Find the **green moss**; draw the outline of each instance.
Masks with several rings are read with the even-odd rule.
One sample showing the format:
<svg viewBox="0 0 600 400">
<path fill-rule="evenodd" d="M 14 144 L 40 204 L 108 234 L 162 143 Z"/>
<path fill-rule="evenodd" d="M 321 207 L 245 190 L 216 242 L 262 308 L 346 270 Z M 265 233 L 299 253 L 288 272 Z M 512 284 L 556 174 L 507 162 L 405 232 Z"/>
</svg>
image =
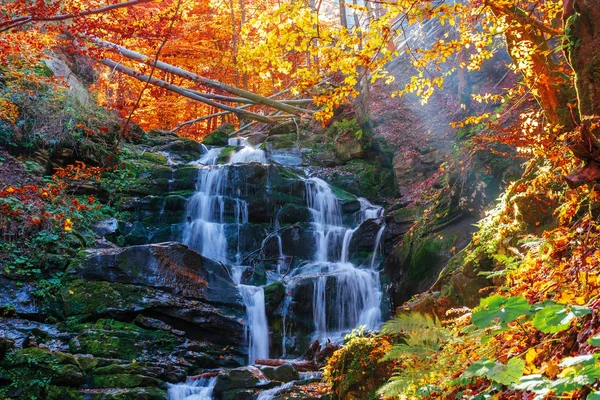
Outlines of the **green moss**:
<svg viewBox="0 0 600 400">
<path fill-rule="evenodd" d="M 180 181 L 187 182 L 193 182 L 198 176 L 198 174 L 199 168 L 195 166 L 187 166 L 180 168 L 176 169 L 175 174 L 175 179 Z"/>
<path fill-rule="evenodd" d="M 378 163 L 359 159 L 355 159 L 350 161 L 340 169 L 345 172 L 345 175 L 334 175 L 330 177 L 331 184 L 338 186 L 351 193 L 369 198 L 388 197 L 394 196 L 396 192 L 395 181 L 393 174 L 392 169 L 383 167 Z"/>
<path fill-rule="evenodd" d="M 99 363 L 98 359 L 92 356 L 86 355 L 78 355 L 77 357 L 77 361 L 81 367 L 84 371 L 88 371 L 96 367 Z"/>
<path fill-rule="evenodd" d="M 75 280 L 67 285 L 63 290 L 62 294 L 64 307 L 63 311 L 65 316 L 106 313 L 111 309 L 122 310 L 132 310 L 140 305 L 141 300 L 146 296 L 152 296 L 154 293 L 151 289 L 133 285 L 100 281 L 91 281 Z"/>
<path fill-rule="evenodd" d="M 174 196 L 180 196 L 187 199 L 188 198 L 192 196 L 195 192 L 194 190 L 176 190 L 178 191 L 173 191 L 168 193 L 169 196 L 173 195 Z"/>
<path fill-rule="evenodd" d="M 158 164 L 165 165 L 167 161 L 167 157 L 161 154 L 150 152 L 144 152 L 140 155 L 141 159 L 142 159 L 150 162 L 154 164 Z"/>
<path fill-rule="evenodd" d="M 434 237 L 429 237 L 415 244 L 415 249 L 413 252 L 409 266 L 408 273 L 409 278 L 414 281 L 418 281 L 427 275 L 430 267 L 436 265 L 438 258 L 443 246 L 443 242 L 441 240 Z"/>
<path fill-rule="evenodd" d="M 14 349 L 8 353 L 0 365 L 0 374 L 11 383 L 7 386 L 0 388 L 0 395 L 5 395 L 14 388 L 21 392 L 21 398 L 42 399 L 58 398 L 56 394 L 63 391 L 51 385 L 68 386 L 77 386 L 83 384 L 83 375 L 75 359 L 70 355 L 58 352 L 52 352 L 39 348 L 29 348 L 25 349 Z"/>
<path fill-rule="evenodd" d="M 264 293 L 265 303 L 268 310 L 275 310 L 279 305 L 285 296 L 285 285 L 278 281 L 269 285 L 264 288 Z"/>
<path fill-rule="evenodd" d="M 230 159 L 233 155 L 237 149 L 237 147 L 235 146 L 226 146 L 221 152 L 217 160 L 217 163 L 222 164 L 229 162 Z"/>
<path fill-rule="evenodd" d="M 160 381 L 145 376 L 132 374 L 118 374 L 114 375 L 104 375 L 94 376 L 93 383 L 94 386 L 100 388 L 129 388 L 153 386 L 159 386 Z"/>
<path fill-rule="evenodd" d="M 286 149 L 296 147 L 297 143 L 297 134 L 289 134 L 273 136 L 269 136 L 268 141 L 272 149 Z"/>
<path fill-rule="evenodd" d="M 356 201 L 357 197 L 354 195 L 340 188 L 335 186 L 331 186 L 332 191 L 337 198 L 342 201 Z"/>
<path fill-rule="evenodd" d="M 302 178 L 295 172 L 289 168 L 283 166 L 279 166 L 278 168 L 279 174 L 280 177 L 286 179 L 301 180 Z"/>
<path fill-rule="evenodd" d="M 235 131 L 235 127 L 230 124 L 224 124 L 216 130 L 204 137 L 202 143 L 206 145 L 217 146 L 226 146 L 228 142 L 229 135 Z"/>
</svg>

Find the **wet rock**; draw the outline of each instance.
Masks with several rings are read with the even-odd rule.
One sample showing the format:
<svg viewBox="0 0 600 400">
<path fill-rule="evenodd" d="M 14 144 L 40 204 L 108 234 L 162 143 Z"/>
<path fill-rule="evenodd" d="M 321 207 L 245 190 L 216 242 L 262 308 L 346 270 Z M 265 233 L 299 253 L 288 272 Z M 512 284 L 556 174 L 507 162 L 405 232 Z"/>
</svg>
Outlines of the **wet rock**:
<svg viewBox="0 0 600 400">
<path fill-rule="evenodd" d="M 95 224 L 91 227 L 92 231 L 98 235 L 98 236 L 103 237 L 108 234 L 112 234 L 116 232 L 118 228 L 118 220 L 114 218 L 102 220 Z"/>
<path fill-rule="evenodd" d="M 310 214 L 308 208 L 304 206 L 293 204 L 284 205 L 279 214 L 279 220 L 281 224 L 289 223 L 291 224 L 301 222 L 305 222 L 310 221 Z"/>
<path fill-rule="evenodd" d="M 154 318 L 146 317 L 138 313 L 134 321 L 135 324 L 143 328 L 153 330 L 157 330 L 172 331 L 173 328 L 169 325 L 160 320 Z"/>
<path fill-rule="evenodd" d="M 381 228 L 382 220 L 380 219 L 370 219 L 363 222 L 357 229 L 354 233 L 350 242 L 350 248 L 352 252 L 361 251 L 369 252 L 373 251 L 377 236 Z"/>
<path fill-rule="evenodd" d="M 145 228 L 143 224 L 139 222 L 135 222 L 132 226 L 131 230 L 129 232 L 125 237 L 125 242 L 129 245 L 139 245 L 147 243 L 149 234 L 147 229 Z"/>
<path fill-rule="evenodd" d="M 300 379 L 299 373 L 293 366 L 293 365 L 288 363 L 278 367 L 262 367 L 261 370 L 268 379 L 285 383 L 296 380 Z"/>
<path fill-rule="evenodd" d="M 282 283 L 278 281 L 271 284 L 265 287 L 264 291 L 266 310 L 268 314 L 274 312 L 279 306 L 283 300 L 285 296 L 285 287 Z"/>
<path fill-rule="evenodd" d="M 46 314 L 35 303 L 32 293 L 36 290 L 32 284 L 26 282 L 16 281 L 0 277 L 0 310 L 4 316 L 10 316 L 11 314 L 23 316 L 36 320 L 43 320 Z"/>
<path fill-rule="evenodd" d="M 242 276 L 242 280 L 244 284 L 255 286 L 262 286 L 266 284 L 267 277 L 266 272 L 263 266 L 259 265 L 256 265 L 253 267 L 245 270 Z"/>
<path fill-rule="evenodd" d="M 219 372 L 213 392 L 215 398 L 220 399 L 231 398 L 229 399 L 237 398 L 232 396 L 246 391 L 244 389 L 258 388 L 267 389 L 277 385 L 267 379 L 258 368 L 251 366 L 247 366 L 228 370 L 223 370 Z"/>
<path fill-rule="evenodd" d="M 157 148 L 158 151 L 165 151 L 176 155 L 186 161 L 192 161 L 196 160 L 200 157 L 201 153 L 201 149 L 199 143 L 193 140 L 179 137 L 178 140 L 171 141 L 171 142 L 163 146 Z"/>
<path fill-rule="evenodd" d="M 252 146 L 255 147 L 261 144 L 267 139 L 267 135 L 260 133 L 254 133 L 247 136 L 248 143 Z"/>
</svg>

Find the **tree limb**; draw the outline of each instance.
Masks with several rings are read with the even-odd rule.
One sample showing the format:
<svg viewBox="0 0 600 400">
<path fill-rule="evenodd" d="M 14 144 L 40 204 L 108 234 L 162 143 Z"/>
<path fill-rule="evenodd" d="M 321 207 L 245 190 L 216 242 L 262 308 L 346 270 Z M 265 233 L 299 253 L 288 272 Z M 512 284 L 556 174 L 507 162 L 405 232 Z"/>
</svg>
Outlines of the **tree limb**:
<svg viewBox="0 0 600 400">
<path fill-rule="evenodd" d="M 18 17 L 0 23 L 0 33 L 29 22 L 41 22 L 60 21 L 85 16 L 107 12 L 116 9 L 135 5 L 152 1 L 153 0 L 132 0 L 122 3 L 118 3 L 95 9 L 67 14 L 61 14 L 48 17 L 34 16 L 36 15 Z"/>
<path fill-rule="evenodd" d="M 189 98 L 218 108 L 224 110 L 235 113 L 246 118 L 270 124 L 274 124 L 275 120 L 265 116 L 244 110 L 245 109 L 232 107 L 214 101 L 200 95 L 192 91 L 169 83 L 165 81 L 142 74 L 108 59 L 102 59 L 101 63 L 122 73 L 144 82 L 148 82 L 153 85 L 157 86 Z"/>
<path fill-rule="evenodd" d="M 90 40 L 100 46 L 120 54 L 131 59 L 157 68 L 213 89 L 225 92 L 251 100 L 258 104 L 261 104 L 282 111 L 292 114 L 308 113 L 311 111 L 301 109 L 284 103 L 280 101 L 275 100 L 217 81 L 203 77 L 175 66 L 159 61 L 155 62 L 149 57 L 113 43 L 91 36 Z"/>
</svg>

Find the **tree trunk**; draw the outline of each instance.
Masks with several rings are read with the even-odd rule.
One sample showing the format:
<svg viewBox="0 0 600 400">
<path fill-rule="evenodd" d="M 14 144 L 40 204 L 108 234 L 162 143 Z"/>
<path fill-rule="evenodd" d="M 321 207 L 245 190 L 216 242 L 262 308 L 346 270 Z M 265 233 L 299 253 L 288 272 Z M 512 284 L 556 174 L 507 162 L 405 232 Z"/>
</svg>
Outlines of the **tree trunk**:
<svg viewBox="0 0 600 400">
<path fill-rule="evenodd" d="M 571 145 L 571 149 L 576 157 L 586 161 L 585 166 L 580 170 L 568 176 L 567 181 L 571 187 L 576 187 L 589 182 L 600 180 L 600 0 L 573 0 L 564 2 L 565 12 L 564 17 L 566 38 L 564 46 L 568 59 L 575 73 L 575 85 L 577 93 L 579 116 L 581 123 L 579 140 Z"/>
</svg>

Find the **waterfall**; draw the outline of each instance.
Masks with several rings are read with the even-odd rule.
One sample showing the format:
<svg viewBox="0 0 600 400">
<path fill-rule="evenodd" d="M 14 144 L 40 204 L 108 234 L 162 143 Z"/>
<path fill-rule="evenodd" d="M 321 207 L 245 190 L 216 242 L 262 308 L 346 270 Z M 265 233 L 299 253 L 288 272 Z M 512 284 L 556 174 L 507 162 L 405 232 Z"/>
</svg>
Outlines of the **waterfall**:
<svg viewBox="0 0 600 400">
<path fill-rule="evenodd" d="M 254 363 L 256 359 L 264 359 L 269 357 L 269 331 L 265 307 L 264 289 L 260 287 L 239 284 L 238 289 L 243 299 L 246 309 L 247 319 L 246 330 L 246 334 L 248 345 L 248 349 L 249 364 Z"/>
<path fill-rule="evenodd" d="M 187 222 L 183 233 L 183 243 L 208 258 L 221 262 L 227 262 L 227 249 L 228 245 L 225 230 L 224 220 L 225 202 L 224 192 L 227 169 L 220 166 L 210 166 L 199 169 L 196 188 L 196 192 L 188 202 L 185 213 Z"/>
<path fill-rule="evenodd" d="M 269 333 L 265 307 L 264 288 L 240 284 L 245 267 L 241 266 L 242 256 L 241 240 L 242 228 L 249 220 L 248 204 L 245 200 L 231 196 L 232 193 L 241 193 L 240 188 L 232 187 L 228 180 L 229 168 L 232 163 L 240 163 L 256 161 L 266 162 L 264 152 L 249 147 L 245 141 L 238 141 L 235 145 L 243 145 L 241 149 L 234 154 L 230 164 L 222 165 L 215 164 L 223 148 L 207 149 L 198 161 L 194 162 L 199 168 L 195 194 L 191 197 L 186 206 L 183 242 L 206 257 L 230 266 L 232 278 L 238 289 L 246 309 L 246 321 L 245 334 L 248 345 L 249 363 L 253 363 L 258 358 L 268 358 L 269 344 Z M 235 247 L 235 254 L 229 254 L 229 245 L 226 233 L 227 226 L 233 226 L 237 232 Z M 233 214 L 234 223 L 228 221 L 227 216 L 228 212 Z"/>
<path fill-rule="evenodd" d="M 237 147 L 228 164 L 216 164 L 224 148 L 204 148 L 200 159 L 190 164 L 198 166 L 196 191 L 186 204 L 183 226 L 183 242 L 206 257 L 221 263 L 228 268 L 245 307 L 245 335 L 248 348 L 248 361 L 251 365 L 257 358 L 269 358 L 269 327 L 266 312 L 264 287 L 242 284 L 244 272 L 253 267 L 244 264 L 244 255 L 255 248 L 244 248 L 257 241 L 264 246 L 271 240 L 275 240 L 278 261 L 267 274 L 269 284 L 280 279 L 286 287 L 283 304 L 280 309 L 283 322 L 283 355 L 291 332 L 286 323 L 297 301 L 295 290 L 302 289 L 310 302 L 307 306 L 309 329 L 313 339 L 341 341 L 346 333 L 360 325 L 365 325 L 367 329 L 377 329 L 381 323 L 380 305 L 382 297 L 379 275 L 375 262 L 385 226 L 381 226 L 376 238 L 372 257 L 363 265 L 351 264 L 353 236 L 365 221 L 382 217 L 383 209 L 362 198 L 357 198 L 361 208 L 351 218 L 344 218 L 342 201 L 337 198 L 334 189 L 321 179 L 313 177 L 304 180 L 307 207 L 309 211 L 310 229 L 300 232 L 299 240 L 313 240 L 315 244 L 305 247 L 314 249 L 298 256 L 298 249 L 286 248 L 288 237 L 279 233 L 281 206 L 268 227 L 260 228 L 264 236 L 256 235 L 257 231 L 248 232 L 247 225 L 251 217 L 246 196 L 253 190 L 238 173 L 245 170 L 239 164 L 256 162 L 264 164 L 268 162 L 266 151 L 253 148 L 245 138 L 229 139 L 229 145 Z M 170 399 L 209 399 L 212 388 L 209 381 L 200 383 L 193 382 L 170 387 Z M 285 258 L 285 254 L 297 254 L 294 269 Z M 271 193 L 267 187 L 267 199 Z"/>
<path fill-rule="evenodd" d="M 360 268 L 348 262 L 352 236 L 356 231 L 361 223 L 368 219 L 376 218 L 382 215 L 383 209 L 372 204 L 363 198 L 359 198 L 360 209 L 355 217 L 356 227 L 345 227 L 343 222 L 340 202 L 329 185 L 319 178 L 306 179 L 307 203 L 311 216 L 316 249 L 312 262 L 308 262 L 293 271 L 287 288 L 291 288 L 309 276 L 313 283 L 312 309 L 314 330 L 313 338 L 323 342 L 327 340 L 341 341 L 345 333 L 359 324 L 373 330 L 378 328 L 381 322 L 380 304 L 382 296 L 380 285 L 379 273 L 372 268 Z M 380 229 L 379 239 L 384 231 Z"/>
<path fill-rule="evenodd" d="M 215 377 L 208 379 L 204 378 L 186 382 L 184 383 L 173 385 L 169 385 L 167 396 L 168 396 L 168 400 L 212 400 L 212 394 L 217 378 Z"/>
<path fill-rule="evenodd" d="M 342 217 L 340 205 L 331 188 L 326 182 L 318 178 L 311 178 L 306 180 L 307 198 L 307 205 L 309 209 L 314 226 L 317 250 L 313 260 L 326 263 L 330 257 L 329 250 L 334 250 L 339 246 L 337 243 L 341 235 L 345 234 L 345 230 L 342 224 Z"/>
<path fill-rule="evenodd" d="M 381 239 L 386 227 L 386 223 L 382 223 L 381 227 L 378 232 L 376 238 L 371 260 L 370 267 L 370 268 L 374 270 L 376 257 L 379 250 Z"/>
</svg>

